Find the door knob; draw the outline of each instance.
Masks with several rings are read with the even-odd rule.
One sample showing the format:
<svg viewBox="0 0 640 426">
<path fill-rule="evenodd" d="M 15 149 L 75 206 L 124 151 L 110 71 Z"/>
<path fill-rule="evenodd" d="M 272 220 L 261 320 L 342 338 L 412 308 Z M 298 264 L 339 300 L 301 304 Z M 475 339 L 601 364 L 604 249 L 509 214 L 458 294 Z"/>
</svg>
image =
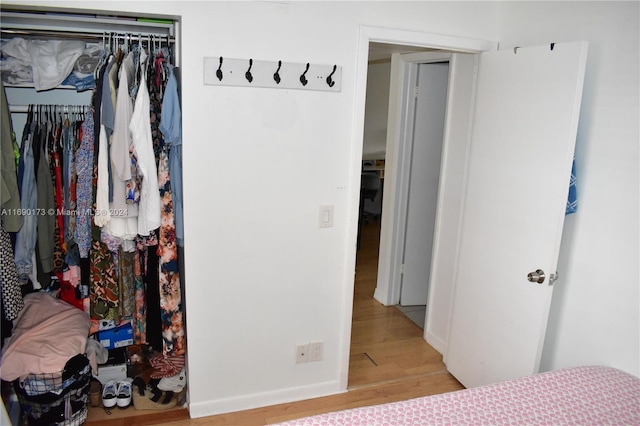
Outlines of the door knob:
<svg viewBox="0 0 640 426">
<path fill-rule="evenodd" d="M 543 270 L 539 269 L 538 269 L 534 272 L 530 272 L 527 277 L 528 281 L 533 282 L 539 283 L 539 284 L 543 283 L 545 279 L 545 275 Z"/>
</svg>

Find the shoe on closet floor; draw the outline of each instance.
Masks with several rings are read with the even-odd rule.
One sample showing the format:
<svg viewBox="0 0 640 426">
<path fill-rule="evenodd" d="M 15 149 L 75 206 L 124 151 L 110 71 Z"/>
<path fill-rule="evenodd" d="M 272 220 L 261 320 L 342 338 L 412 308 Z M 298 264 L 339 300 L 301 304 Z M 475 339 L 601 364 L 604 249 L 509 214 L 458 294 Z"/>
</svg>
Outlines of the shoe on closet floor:
<svg viewBox="0 0 640 426">
<path fill-rule="evenodd" d="M 117 402 L 118 386 L 118 382 L 114 380 L 110 380 L 103 386 L 102 393 L 102 403 L 105 408 L 111 408 L 115 406 Z"/>
<path fill-rule="evenodd" d="M 117 382 L 117 396 L 116 401 L 119 408 L 124 408 L 128 407 L 131 403 L 132 397 L 132 387 L 131 380 L 126 380 Z"/>
<path fill-rule="evenodd" d="M 136 410 L 165 410 L 173 408 L 177 405 L 177 400 L 174 396 L 174 392 L 164 392 L 147 384 L 142 378 L 138 377 L 133 382 L 133 386 L 137 388 L 133 392 L 133 404 Z"/>
<path fill-rule="evenodd" d="M 101 382 L 96 379 L 92 377 L 90 380 L 89 397 L 91 407 L 96 407 L 100 406 L 101 397 L 102 391 L 102 386 Z"/>
</svg>

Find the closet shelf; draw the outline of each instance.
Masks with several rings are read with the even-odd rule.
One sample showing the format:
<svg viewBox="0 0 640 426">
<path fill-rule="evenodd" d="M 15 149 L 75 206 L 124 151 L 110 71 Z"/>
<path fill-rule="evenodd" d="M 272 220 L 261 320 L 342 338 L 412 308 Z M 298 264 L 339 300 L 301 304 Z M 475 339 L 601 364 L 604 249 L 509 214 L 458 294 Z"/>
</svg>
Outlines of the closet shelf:
<svg viewBox="0 0 640 426">
<path fill-rule="evenodd" d="M 151 22 L 135 20 L 135 18 L 127 19 L 121 18 L 97 17 L 89 15 L 31 13 L 23 12 L 15 12 L 3 10 L 0 19 L 0 25 L 3 36 L 23 36 L 27 35 L 40 36 L 44 35 L 51 36 L 58 36 L 96 38 L 101 38 L 104 33 L 134 34 L 143 36 L 174 37 L 174 23 L 161 20 Z"/>
<path fill-rule="evenodd" d="M 34 89 L 35 85 L 32 83 L 21 83 L 15 84 L 4 82 L 3 83 L 4 87 L 7 88 L 17 88 Z M 59 89 L 72 90 L 76 91 L 77 90 L 75 86 L 69 85 L 60 85 L 56 87 L 55 88 L 55 89 Z"/>
</svg>

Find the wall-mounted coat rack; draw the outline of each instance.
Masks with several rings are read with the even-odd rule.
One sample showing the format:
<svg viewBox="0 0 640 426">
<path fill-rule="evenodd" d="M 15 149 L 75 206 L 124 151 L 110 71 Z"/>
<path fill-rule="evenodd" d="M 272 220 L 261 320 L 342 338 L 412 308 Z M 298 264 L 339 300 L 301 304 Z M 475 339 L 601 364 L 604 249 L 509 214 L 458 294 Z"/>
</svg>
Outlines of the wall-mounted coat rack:
<svg viewBox="0 0 640 426">
<path fill-rule="evenodd" d="M 204 85 L 259 87 L 341 92 L 341 67 L 336 65 L 323 65 L 307 63 L 294 63 L 279 61 L 266 61 L 251 59 L 239 59 L 223 57 L 205 57 L 204 62 Z"/>
</svg>

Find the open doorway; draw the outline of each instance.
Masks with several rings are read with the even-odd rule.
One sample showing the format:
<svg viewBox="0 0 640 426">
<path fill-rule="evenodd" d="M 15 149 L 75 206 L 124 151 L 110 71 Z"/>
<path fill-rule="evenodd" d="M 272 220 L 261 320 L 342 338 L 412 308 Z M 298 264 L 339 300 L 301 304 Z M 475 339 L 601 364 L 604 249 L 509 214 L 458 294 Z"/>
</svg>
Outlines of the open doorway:
<svg viewBox="0 0 640 426">
<path fill-rule="evenodd" d="M 352 339 L 349 378 L 350 389 L 427 374 L 447 374 L 440 354 L 423 340 L 426 303 L 426 286 L 422 303 L 413 303 L 410 289 L 404 292 L 404 305 L 385 306 L 373 298 L 378 278 L 378 261 L 384 181 L 387 134 L 387 123 L 391 74 L 391 55 L 426 51 L 430 49 L 371 43 L 366 98 L 360 211 L 352 328 Z M 421 139 L 413 151 L 418 163 L 426 161 L 433 162 L 427 167 L 416 167 L 416 172 L 411 177 L 414 183 L 414 196 L 409 221 L 415 229 L 415 235 L 408 242 L 422 247 L 431 246 L 433 232 L 444 115 L 448 67 L 446 62 L 440 62 L 428 70 L 416 68 L 411 78 L 416 88 L 421 78 L 423 89 L 428 86 L 426 79 L 433 78 L 432 72 L 444 77 L 444 81 L 440 81 L 439 112 L 434 114 L 433 106 L 416 100 L 412 113 L 423 119 L 411 120 L 411 127 L 415 129 Z M 432 149 L 424 150 L 424 139 L 433 138 L 434 133 L 437 140 L 435 153 Z M 424 216 L 431 224 L 425 237 L 423 230 Z M 372 178 L 379 180 L 377 187 L 367 183 Z M 425 193 L 424 189 L 433 178 L 432 189 Z M 430 206 L 431 214 L 422 214 L 425 206 Z M 439 121 L 436 131 L 425 135 Z M 369 194 L 371 187 L 379 188 L 374 194 Z M 425 238 L 429 241 L 426 245 L 420 240 Z M 411 254 L 416 255 L 415 246 Z"/>
<path fill-rule="evenodd" d="M 447 95 L 449 67 L 449 56 L 445 54 L 422 54 L 426 49 L 413 49 L 403 46 L 372 43 L 370 47 L 365 111 L 359 230 L 370 217 L 381 218 L 386 150 L 388 136 L 387 127 L 391 79 L 392 53 L 414 61 L 406 69 L 403 98 L 403 134 L 399 142 L 404 160 L 398 173 L 403 176 L 397 187 L 403 198 L 397 210 L 402 218 L 402 226 L 396 231 L 403 234 L 400 238 L 402 245 L 400 249 L 401 265 L 398 296 L 385 304 L 393 304 L 422 329 L 424 325 L 435 223 Z"/>
<path fill-rule="evenodd" d="M 407 122 L 397 122 L 403 107 L 400 103 L 404 90 L 404 99 L 408 99 L 405 75 L 408 67 L 398 67 L 397 62 L 390 72 L 390 87 L 381 90 L 390 93 L 388 104 L 389 118 L 385 135 L 383 209 L 374 240 L 379 246 L 373 277 L 371 272 L 364 272 L 359 261 L 364 255 L 358 253 L 352 320 L 350 357 L 348 383 L 350 389 L 373 381 L 400 380 L 408 375 L 446 373 L 446 368 L 442 361 L 443 345 L 428 344 L 429 328 L 422 329 L 394 307 L 400 300 L 400 281 L 404 247 L 407 193 L 399 192 L 400 184 L 407 185 L 409 167 L 404 167 L 411 158 L 411 150 L 400 150 L 400 138 L 408 133 L 406 129 Z M 375 60 L 371 55 L 383 52 L 390 56 L 421 54 L 431 51 L 442 55 L 444 50 L 476 52 L 495 48 L 494 43 L 471 40 L 464 40 L 431 35 L 367 27 L 362 29 L 365 36 L 361 41 L 359 60 L 359 65 Z M 362 283 L 358 282 L 364 274 L 377 281 L 365 302 L 361 300 Z M 371 96 L 364 83 L 359 83 L 358 97 L 363 99 L 361 105 L 364 124 L 365 99 Z M 465 121 L 468 121 L 471 101 L 470 84 L 465 95 L 466 99 Z M 463 180 L 464 160 L 452 170 L 460 175 L 457 184 Z M 364 65 L 359 73 L 359 81 L 369 82 Z M 434 225 L 437 239 L 439 226 L 446 228 L 452 225 L 440 221 Z M 440 311 L 436 317 L 445 321 L 444 330 L 448 325 L 446 312 Z M 464 158 L 465 148 L 454 154 L 455 159 Z M 460 115 L 460 111 L 453 112 L 448 104 L 446 115 Z M 408 367 L 407 360 L 419 360 L 417 365 Z M 363 159 L 368 160 L 366 148 L 363 143 Z M 454 187 L 453 192 L 458 190 L 456 198 L 460 199 L 461 191 Z M 439 333 L 434 340 L 438 340 L 447 333 Z M 400 323 L 410 325 L 405 329 L 400 328 Z M 457 224 L 457 218 L 451 218 L 450 222 Z M 466 135 L 467 129 L 457 129 Z M 443 152 L 443 158 L 452 153 Z M 443 193 L 442 184 L 437 191 Z M 408 368 L 397 368 L 400 364 Z M 369 341 L 362 341 L 363 335 Z M 396 123 L 391 120 L 395 115 Z"/>
</svg>

